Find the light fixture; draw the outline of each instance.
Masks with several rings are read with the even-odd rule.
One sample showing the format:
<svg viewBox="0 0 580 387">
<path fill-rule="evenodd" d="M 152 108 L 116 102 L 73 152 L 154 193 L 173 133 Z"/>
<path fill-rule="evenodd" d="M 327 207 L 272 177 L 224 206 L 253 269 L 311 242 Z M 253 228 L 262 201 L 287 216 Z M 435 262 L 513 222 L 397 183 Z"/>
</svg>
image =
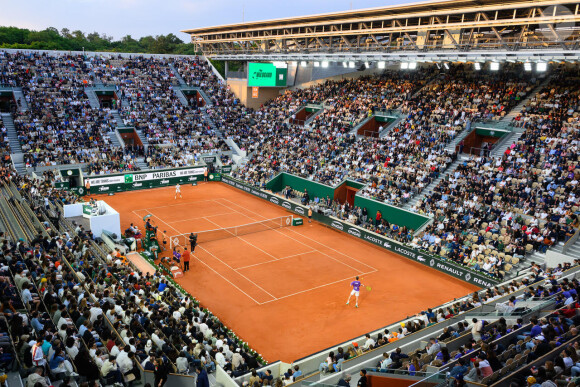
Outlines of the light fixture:
<svg viewBox="0 0 580 387">
<path fill-rule="evenodd" d="M 349 64 L 349 68 L 355 68 L 355 63 L 354 61 L 350 61 Z"/>
<path fill-rule="evenodd" d="M 474 69 L 478 71 L 481 70 L 481 66 L 480 63 L 476 62 L 475 64 L 474 62 Z"/>
<path fill-rule="evenodd" d="M 300 64 L 300 66 L 305 67 L 307 66 L 307 62 L 305 61 L 301 61 Z"/>
<path fill-rule="evenodd" d="M 324 68 L 328 68 L 329 64 L 329 62 L 327 61 L 322 61 L 322 67 Z"/>
<path fill-rule="evenodd" d="M 530 62 L 526 62 L 525 61 L 524 66 L 525 71 L 532 71 L 532 64 Z"/>
<path fill-rule="evenodd" d="M 368 61 L 364 63 L 364 64 L 367 69 L 370 68 L 369 62 Z"/>
<path fill-rule="evenodd" d="M 320 62 L 316 61 L 315 63 L 314 61 L 314 67 L 320 67 Z"/>
<path fill-rule="evenodd" d="M 417 65 L 417 63 L 415 62 L 410 62 L 408 68 L 412 70 L 416 69 Z"/>
<path fill-rule="evenodd" d="M 347 62 L 343 62 L 343 66 L 344 68 L 348 68 L 348 63 Z"/>
<path fill-rule="evenodd" d="M 498 71 L 500 66 L 499 63 L 500 62 L 491 62 L 490 65 L 490 70 L 493 71 Z"/>
<path fill-rule="evenodd" d="M 383 61 L 379 61 L 381 62 L 378 62 L 378 68 L 381 69 L 385 69 L 386 65 L 387 64 Z"/>
<path fill-rule="evenodd" d="M 450 69 L 449 68 L 449 67 L 448 63 L 444 62 L 443 65 L 446 70 Z"/>
<path fill-rule="evenodd" d="M 536 65 L 536 71 L 540 72 L 544 72 L 547 71 L 547 62 L 538 62 Z"/>
<path fill-rule="evenodd" d="M 408 69 L 409 67 L 409 63 L 407 62 L 401 62 L 400 64 L 400 68 L 403 69 Z"/>
</svg>

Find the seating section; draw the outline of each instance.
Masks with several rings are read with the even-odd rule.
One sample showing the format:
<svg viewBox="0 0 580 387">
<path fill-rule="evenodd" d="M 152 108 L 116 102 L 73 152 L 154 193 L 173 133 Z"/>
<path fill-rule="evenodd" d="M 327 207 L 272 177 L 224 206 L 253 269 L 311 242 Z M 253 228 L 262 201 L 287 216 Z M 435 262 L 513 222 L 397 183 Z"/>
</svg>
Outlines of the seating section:
<svg viewBox="0 0 580 387">
<path fill-rule="evenodd" d="M 573 363 L 565 365 L 551 354 L 558 348 L 568 354 L 569 350 L 577 351 L 570 344 L 577 340 L 578 332 L 575 327 L 580 321 L 577 315 L 579 305 L 576 300 L 579 288 L 579 281 L 567 279 L 545 283 L 538 282 L 532 286 L 514 284 L 511 288 L 495 293 L 489 290 L 474 295 L 467 308 L 454 305 L 447 309 L 429 310 L 415 317 L 414 322 L 424 326 L 426 320 L 432 323 L 442 322 L 447 319 L 460 316 L 461 311 L 468 311 L 478 305 L 504 300 L 519 287 L 525 289 L 525 293 L 500 303 L 512 305 L 511 310 L 517 309 L 518 303 L 529 300 L 554 302 L 554 310 L 545 315 L 526 319 L 509 316 L 504 317 L 492 316 L 493 322 L 469 319 L 446 327 L 430 339 L 425 347 L 421 346 L 405 354 L 400 348 L 386 353 L 381 347 L 414 333 L 416 327 L 412 319 L 405 322 L 405 327 L 394 333 L 386 331 L 376 337 L 368 336 L 367 343 L 360 352 L 371 351 L 377 353 L 384 352 L 376 367 L 368 370 L 388 374 L 406 374 L 412 376 L 425 376 L 438 372 L 446 372 L 451 382 L 455 379 L 489 386 L 498 381 L 518 381 L 523 376 L 524 385 L 528 376 L 533 376 L 542 381 L 551 380 L 560 382 L 569 378 Z M 531 370 L 529 365 L 539 360 L 548 370 Z M 561 273 L 552 272 L 545 275 L 558 277 Z M 513 323 L 508 323 L 506 319 L 512 319 Z M 547 360 L 553 364 L 543 364 Z"/>
<path fill-rule="evenodd" d="M 54 211 L 62 213 L 61 202 L 68 202 L 65 198 L 55 199 L 35 210 L 44 227 L 42 233 L 18 246 L 2 238 L 1 270 L 2 308 L 14 341 L 23 376 L 34 379 L 37 365 L 48 364 L 50 371 L 49 380 L 58 380 L 70 376 L 88 380 L 101 380 L 102 384 L 124 383 L 141 378 L 143 370 L 155 370 L 157 359 L 173 373 L 192 374 L 195 366 L 203 365 L 212 373 L 217 364 L 229 370 L 241 373 L 250 368 L 258 368 L 257 356 L 247 351 L 242 342 L 235 338 L 220 321 L 172 285 L 159 273 L 141 273 L 117 251 L 108 252 L 92 241 L 90 233 L 62 218 L 58 223 L 52 223 Z M 2 170 L 4 176 L 10 174 L 14 190 L 17 186 L 25 198 L 33 202 L 49 197 L 48 188 L 42 180 L 33 181 Z M 117 371 L 111 369 L 108 356 L 116 356 Z M 38 353 L 34 348 L 37 341 L 41 347 Z"/>
<path fill-rule="evenodd" d="M 532 251 L 544 252 L 552 245 L 566 241 L 572 236 L 579 225 L 580 192 L 578 187 L 579 173 L 578 165 L 579 115 L 578 92 L 580 84 L 578 79 L 565 72 L 555 76 L 544 89 L 539 91 L 522 113 L 514 119 L 526 128 L 518 141 L 509 145 L 501 157 L 471 157 L 449 173 L 415 209 L 420 213 L 434 216 L 435 222 L 412 243 L 473 268 L 500 276 Z"/>
</svg>

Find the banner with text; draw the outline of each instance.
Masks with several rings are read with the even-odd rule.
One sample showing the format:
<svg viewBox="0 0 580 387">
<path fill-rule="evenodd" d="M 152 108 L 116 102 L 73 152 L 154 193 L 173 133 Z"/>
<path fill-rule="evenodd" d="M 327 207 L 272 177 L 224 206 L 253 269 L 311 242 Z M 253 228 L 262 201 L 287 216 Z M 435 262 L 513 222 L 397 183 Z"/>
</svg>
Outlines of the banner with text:
<svg viewBox="0 0 580 387">
<path fill-rule="evenodd" d="M 195 167 L 191 168 L 184 168 L 142 172 L 121 174 L 105 176 L 87 176 L 84 180 L 90 184 L 90 193 L 93 194 L 115 192 L 121 192 L 131 190 L 154 188 L 179 184 L 190 184 L 204 179 L 204 167 Z M 210 181 L 221 181 L 221 174 L 217 173 L 212 173 L 208 177 Z M 77 192 L 81 195 L 87 194 L 86 188 L 79 187 Z"/>
</svg>

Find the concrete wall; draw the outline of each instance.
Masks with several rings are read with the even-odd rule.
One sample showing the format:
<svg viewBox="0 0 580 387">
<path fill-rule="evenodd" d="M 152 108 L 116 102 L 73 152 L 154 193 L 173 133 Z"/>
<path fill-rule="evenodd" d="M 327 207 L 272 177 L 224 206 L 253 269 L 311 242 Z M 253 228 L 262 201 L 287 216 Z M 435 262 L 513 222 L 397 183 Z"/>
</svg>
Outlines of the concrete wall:
<svg viewBox="0 0 580 387">
<path fill-rule="evenodd" d="M 231 90 L 240 100 L 243 105 L 256 109 L 260 108 L 260 106 L 279 95 L 282 88 L 270 87 L 260 87 L 258 98 L 252 98 L 252 87 L 247 87 L 247 79 L 227 79 L 227 84 Z"/>
<path fill-rule="evenodd" d="M 546 254 L 545 260 L 546 268 L 552 268 L 558 266 L 558 264 L 569 263 L 573 263 L 574 259 L 574 257 L 556 252 L 549 249 L 548 249 L 546 253 Z"/>
</svg>

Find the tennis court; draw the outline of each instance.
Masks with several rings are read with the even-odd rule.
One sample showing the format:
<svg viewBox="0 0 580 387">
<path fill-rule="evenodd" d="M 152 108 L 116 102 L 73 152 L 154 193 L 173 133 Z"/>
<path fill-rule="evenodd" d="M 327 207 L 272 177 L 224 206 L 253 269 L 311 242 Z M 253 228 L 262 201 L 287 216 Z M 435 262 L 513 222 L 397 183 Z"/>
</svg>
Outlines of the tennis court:
<svg viewBox="0 0 580 387">
<path fill-rule="evenodd" d="M 169 251 L 171 244 L 189 245 L 181 234 L 200 233 L 198 246 L 191 261 L 191 270 L 177 281 L 269 361 L 281 360 L 289 362 L 414 314 L 430 306 L 437 305 L 473 291 L 476 287 L 347 235 L 315 223 L 292 227 L 287 224 L 290 214 L 286 210 L 221 183 L 207 183 L 196 186 L 182 186 L 183 199 L 174 200 L 174 187 L 120 193 L 113 196 L 99 196 L 121 214 L 121 229 L 125 229 L 132 223 L 143 228 L 142 217 L 150 213 L 160 232 L 166 231 Z M 372 291 L 361 291 L 360 308 L 345 305 L 350 289 L 349 284 L 358 274 L 364 285 L 372 285 Z"/>
</svg>

